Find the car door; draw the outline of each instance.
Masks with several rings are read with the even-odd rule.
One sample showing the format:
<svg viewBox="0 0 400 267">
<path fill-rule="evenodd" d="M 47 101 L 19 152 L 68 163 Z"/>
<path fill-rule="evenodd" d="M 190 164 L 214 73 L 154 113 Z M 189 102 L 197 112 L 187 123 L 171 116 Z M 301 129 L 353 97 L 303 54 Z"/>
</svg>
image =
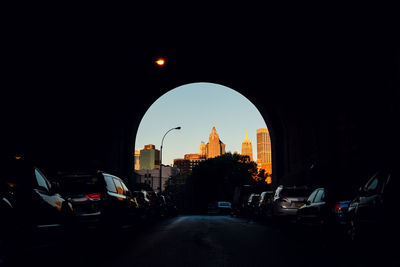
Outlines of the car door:
<svg viewBox="0 0 400 267">
<path fill-rule="evenodd" d="M 124 189 L 124 194 L 126 198 L 126 205 L 129 212 L 135 212 L 137 208 L 137 203 L 131 192 L 122 180 L 120 180 L 120 181 L 122 185 L 123 191 Z"/>
<path fill-rule="evenodd" d="M 325 190 L 323 189 L 319 189 L 310 207 L 310 214 L 311 212 L 310 218 L 314 224 L 320 224 L 325 218 L 325 210 L 326 206 L 325 197 Z"/>
<path fill-rule="evenodd" d="M 315 197 L 319 191 L 321 189 L 316 189 L 311 193 L 306 202 L 306 204 L 299 208 L 298 212 L 299 218 L 302 222 L 307 223 L 311 223 L 312 221 L 312 217 L 311 219 L 312 213 L 312 205 L 314 202 Z"/>
<path fill-rule="evenodd" d="M 382 195 L 381 194 L 381 190 L 383 185 L 383 181 L 386 181 L 387 175 L 378 173 L 372 177 L 364 187 L 361 192 L 360 199 L 360 203 L 357 210 L 360 221 L 364 223 L 372 223 L 377 221 L 381 202 Z"/>
<path fill-rule="evenodd" d="M 34 211 L 33 215 L 37 224 L 40 225 L 48 225 L 58 223 L 60 223 L 63 200 L 58 193 L 52 192 L 50 183 L 41 171 L 37 168 L 34 169 L 35 182 L 33 185 L 34 201 L 31 203 L 33 204 L 32 211 Z"/>
</svg>

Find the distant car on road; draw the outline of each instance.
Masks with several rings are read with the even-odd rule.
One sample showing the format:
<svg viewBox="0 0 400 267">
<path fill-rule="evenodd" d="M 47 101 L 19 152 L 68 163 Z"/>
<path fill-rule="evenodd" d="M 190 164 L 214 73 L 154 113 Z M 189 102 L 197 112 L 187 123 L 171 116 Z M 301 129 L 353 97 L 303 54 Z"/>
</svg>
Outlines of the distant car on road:
<svg viewBox="0 0 400 267">
<path fill-rule="evenodd" d="M 232 210 L 232 207 L 230 202 L 224 201 L 218 201 L 210 203 L 209 202 L 208 209 L 208 214 L 219 214 L 217 215 L 226 214 L 231 214 Z"/>
<path fill-rule="evenodd" d="M 310 190 L 305 186 L 297 186 L 287 187 L 280 185 L 275 191 L 272 204 L 272 212 L 273 216 L 281 217 L 285 216 L 296 217 L 297 211 L 301 206 L 305 204 L 305 202 L 310 194 Z"/>
<path fill-rule="evenodd" d="M 131 192 L 120 178 L 104 172 L 98 171 L 94 172 L 84 172 L 60 173 L 57 180 L 60 188 L 60 192 L 73 204 L 75 223 L 81 224 L 84 223 L 90 223 L 94 224 L 101 223 L 127 222 L 136 218 L 138 210 L 138 204 L 132 196 Z"/>
</svg>

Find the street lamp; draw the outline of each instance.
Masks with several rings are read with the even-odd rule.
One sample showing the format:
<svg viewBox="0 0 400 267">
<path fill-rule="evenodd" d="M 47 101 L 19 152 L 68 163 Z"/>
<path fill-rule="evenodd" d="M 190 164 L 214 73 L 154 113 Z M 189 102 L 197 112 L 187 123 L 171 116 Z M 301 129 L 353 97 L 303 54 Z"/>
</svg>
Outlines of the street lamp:
<svg viewBox="0 0 400 267">
<path fill-rule="evenodd" d="M 164 135 L 162 139 L 160 150 L 160 173 L 159 171 L 160 177 L 159 175 L 160 181 L 160 194 L 162 191 L 162 154 L 163 142 L 165 137 L 170 131 L 175 130 L 179 130 L 182 128 L 180 127 L 176 127 L 174 128 L 173 128 L 167 131 Z"/>
</svg>

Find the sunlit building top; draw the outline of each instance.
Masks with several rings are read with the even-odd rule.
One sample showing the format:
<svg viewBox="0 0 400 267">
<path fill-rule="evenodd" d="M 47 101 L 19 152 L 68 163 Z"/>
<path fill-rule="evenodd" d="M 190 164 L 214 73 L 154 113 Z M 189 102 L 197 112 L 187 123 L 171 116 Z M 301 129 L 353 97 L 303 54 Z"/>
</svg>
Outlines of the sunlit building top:
<svg viewBox="0 0 400 267">
<path fill-rule="evenodd" d="M 244 141 L 242 143 L 242 150 L 241 154 L 245 156 L 249 156 L 251 162 L 252 160 L 253 162 L 253 157 L 252 144 L 248 136 L 248 134 L 246 130 L 246 135 Z"/>
</svg>

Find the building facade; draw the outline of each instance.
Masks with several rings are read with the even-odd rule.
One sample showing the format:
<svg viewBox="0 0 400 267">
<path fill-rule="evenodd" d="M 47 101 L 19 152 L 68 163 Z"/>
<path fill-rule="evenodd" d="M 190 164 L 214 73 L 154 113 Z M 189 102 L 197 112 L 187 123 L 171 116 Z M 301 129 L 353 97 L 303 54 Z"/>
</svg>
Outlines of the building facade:
<svg viewBox="0 0 400 267">
<path fill-rule="evenodd" d="M 134 170 L 140 170 L 140 150 L 135 150 L 134 155 Z"/>
<path fill-rule="evenodd" d="M 207 157 L 207 146 L 203 141 L 200 146 L 200 154 L 199 152 L 200 156 L 201 156 L 205 158 Z"/>
<path fill-rule="evenodd" d="M 261 129 L 257 129 L 257 167 L 260 169 L 264 169 L 266 173 L 272 174 L 272 162 L 271 143 L 270 136 L 269 132 L 267 128 L 259 128 Z"/>
<path fill-rule="evenodd" d="M 160 165 L 160 151 L 156 149 L 154 145 L 150 144 L 144 146 L 144 149 L 140 150 L 140 155 L 139 159 L 140 163 L 140 170 L 146 170 L 159 169 Z"/>
<path fill-rule="evenodd" d="M 136 182 L 149 184 L 151 188 L 155 191 L 159 191 L 160 185 L 160 169 L 144 169 L 136 171 L 135 172 L 137 176 L 138 177 Z M 162 190 L 165 190 L 165 186 L 166 182 L 169 178 L 174 176 L 178 174 L 179 173 L 179 169 L 175 167 L 167 166 L 162 165 Z"/>
<path fill-rule="evenodd" d="M 184 157 L 184 159 L 189 161 L 189 167 L 190 171 L 196 166 L 200 164 L 200 162 L 204 161 L 205 159 L 205 157 L 199 154 L 185 154 Z"/>
<path fill-rule="evenodd" d="M 190 167 L 190 161 L 186 159 L 174 159 L 174 167 L 177 167 L 180 171 L 182 173 L 187 173 L 191 170 Z"/>
<path fill-rule="evenodd" d="M 200 162 L 204 161 L 206 159 L 205 156 L 203 156 L 199 154 L 185 154 L 184 157 L 184 159 L 174 159 L 174 166 L 175 166 L 180 169 L 182 173 L 186 173 L 192 171 L 193 168 L 200 164 Z"/>
<path fill-rule="evenodd" d="M 249 156 L 251 162 L 252 160 L 253 162 L 253 157 L 252 144 L 248 136 L 248 134 L 246 130 L 246 135 L 244 141 L 242 143 L 242 148 L 241 155 L 248 156 Z"/>
</svg>

